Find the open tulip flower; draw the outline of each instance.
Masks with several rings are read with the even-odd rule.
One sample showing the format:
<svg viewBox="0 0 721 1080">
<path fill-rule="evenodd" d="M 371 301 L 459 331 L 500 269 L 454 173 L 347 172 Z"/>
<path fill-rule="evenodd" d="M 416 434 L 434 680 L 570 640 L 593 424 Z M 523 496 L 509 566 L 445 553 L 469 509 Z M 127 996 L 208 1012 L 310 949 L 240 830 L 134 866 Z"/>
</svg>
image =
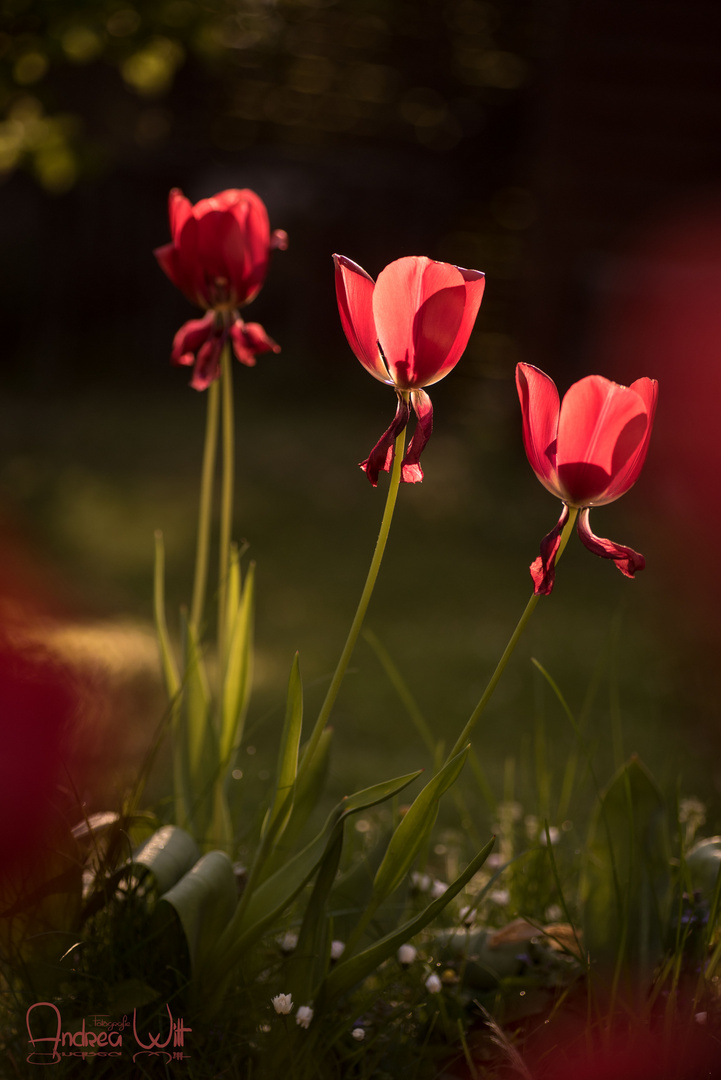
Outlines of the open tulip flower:
<svg viewBox="0 0 721 1080">
<path fill-rule="evenodd" d="M 229 189 L 193 205 L 177 188 L 169 195 L 169 214 L 172 242 L 155 250 L 154 254 L 165 273 L 190 301 L 208 311 L 203 318 L 186 322 L 175 335 L 171 356 L 172 363 L 195 366 L 191 386 L 202 391 L 220 375 L 220 358 L 224 345 L 229 341 L 238 360 L 249 367 L 255 364 L 255 354 L 268 351 L 279 352 L 279 347 L 258 323 L 244 323 L 238 309 L 253 300 L 260 290 L 266 275 L 271 249 L 287 247 L 287 235 L 279 229 L 271 234 L 266 207 L 257 194 L 250 190 Z"/>
<path fill-rule="evenodd" d="M 406 257 L 389 264 L 380 274 L 376 282 L 359 266 L 343 256 L 334 255 L 336 291 L 342 325 L 351 348 L 363 366 L 378 380 L 394 388 L 398 398 L 396 417 L 361 466 L 375 487 L 380 471 L 389 471 L 393 461 L 395 440 L 408 424 L 412 408 L 417 418 L 417 426 L 402 462 L 402 482 L 419 482 L 424 476 L 418 460 L 432 430 L 432 405 L 423 388 L 440 380 L 456 365 L 466 347 L 483 296 L 485 277 L 482 272 L 464 269 L 424 257 Z"/>
<path fill-rule="evenodd" d="M 590 508 L 612 502 L 628 491 L 638 478 L 646 456 L 656 408 L 658 383 L 654 380 L 642 377 L 627 388 L 596 375 L 587 377 L 572 385 L 561 402 L 554 382 L 543 371 L 522 362 L 516 368 L 516 381 L 522 409 L 524 445 L 529 462 L 541 483 L 565 504 L 558 524 L 542 541 L 540 557 L 530 567 L 536 594 L 549 594 L 553 588 L 556 560 L 564 527 L 568 521 L 570 508 L 578 512 L 578 532 L 583 544 L 596 555 L 613 560 L 622 574 L 631 577 L 645 566 L 644 557 L 629 548 L 594 535 L 589 524 Z"/>
</svg>

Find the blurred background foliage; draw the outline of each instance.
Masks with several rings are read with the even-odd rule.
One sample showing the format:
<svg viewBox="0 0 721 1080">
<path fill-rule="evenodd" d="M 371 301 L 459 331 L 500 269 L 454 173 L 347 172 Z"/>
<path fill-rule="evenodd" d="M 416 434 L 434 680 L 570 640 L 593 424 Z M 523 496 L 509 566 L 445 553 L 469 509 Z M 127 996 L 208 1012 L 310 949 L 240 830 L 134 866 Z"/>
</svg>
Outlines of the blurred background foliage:
<svg viewBox="0 0 721 1080">
<path fill-rule="evenodd" d="M 638 265 L 667 268 L 669 297 L 691 266 L 719 271 L 721 247 L 669 261 L 663 249 L 650 260 L 643 238 L 700 205 L 717 206 L 721 165 L 721 6 L 711 0 L 399 0 L 87 0 L 5 0 L 0 18 L 0 293 L 3 358 L 0 367 L 0 586 L 5 612 L 34 609 L 85 622 L 91 643 L 123 617 L 136 620 L 131 654 L 152 684 L 156 659 L 149 636 L 152 533 L 160 525 L 167 539 L 170 608 L 187 599 L 205 402 L 167 364 L 172 335 L 193 310 L 157 269 L 151 250 L 168 239 L 166 193 L 177 185 L 194 201 L 227 187 L 253 187 L 268 204 L 272 226 L 288 230 L 291 247 L 276 257 L 252 314 L 282 346 L 282 353 L 238 374 L 238 529 L 260 566 L 258 697 L 252 725 L 279 705 L 293 649 L 300 648 L 311 708 L 320 698 L 351 615 L 377 530 L 380 502 L 356 467 L 392 417 L 393 397 L 361 371 L 339 330 L 329 255 L 339 250 L 375 275 L 392 258 L 419 253 L 486 271 L 487 292 L 467 354 L 451 377 L 433 389 L 437 429 L 426 452 L 424 485 L 405 489 L 370 622 L 419 697 L 435 732 L 453 740 L 475 702 L 529 591 L 527 568 L 558 507 L 533 479 L 520 446 L 513 368 L 517 359 L 537 363 L 562 385 L 595 369 L 624 381 L 678 371 L 690 357 L 638 341 L 631 354 L 608 327 L 609 314 L 633 299 Z M 552 671 L 578 712 L 588 699 L 588 724 L 608 764 L 635 748 L 672 784 L 684 759 L 691 763 L 688 783 L 709 792 L 721 779 L 695 767 L 715 754 L 718 707 L 709 677 L 718 641 L 713 618 L 716 584 L 685 511 L 669 505 L 663 438 L 678 424 L 664 389 L 647 474 L 627 501 L 601 512 L 597 530 L 643 550 L 650 567 L 633 585 L 574 545 L 478 737 L 499 795 L 507 757 L 525 755 L 528 769 L 545 737 L 565 761 L 571 730 L 527 664 L 534 654 Z M 363 645 L 338 710 L 340 787 L 414 767 L 422 754 L 376 660 Z M 90 758 L 147 726 L 160 699 L 129 695 L 123 721 L 107 719 Z M 682 342 L 690 321 L 684 314 L 670 340 Z M 677 553 L 694 550 L 694 574 Z M 619 743 L 619 713 L 630 734 Z"/>
</svg>

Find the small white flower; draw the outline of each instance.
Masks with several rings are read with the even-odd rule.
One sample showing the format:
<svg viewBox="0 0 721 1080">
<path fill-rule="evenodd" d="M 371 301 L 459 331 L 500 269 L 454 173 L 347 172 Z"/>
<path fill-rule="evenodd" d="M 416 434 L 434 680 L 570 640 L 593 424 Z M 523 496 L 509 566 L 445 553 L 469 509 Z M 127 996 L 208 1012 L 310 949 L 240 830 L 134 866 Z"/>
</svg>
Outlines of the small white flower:
<svg viewBox="0 0 721 1080">
<path fill-rule="evenodd" d="M 309 1006 L 299 1006 L 296 1015 L 296 1024 L 306 1029 L 308 1028 L 313 1017 L 313 1009 Z"/>
<path fill-rule="evenodd" d="M 262 1033 L 268 1033 L 272 1030 L 270 1024 L 265 1023 L 260 1025 L 259 1030 Z"/>
<path fill-rule="evenodd" d="M 339 960 L 345 949 L 345 943 L 340 940 L 333 940 L 331 944 L 330 953 L 331 960 Z"/>
<path fill-rule="evenodd" d="M 431 877 L 427 874 L 416 871 L 411 873 L 411 883 L 414 888 L 421 892 L 426 892 L 431 886 Z"/>
<path fill-rule="evenodd" d="M 551 923 L 560 921 L 563 916 L 563 911 L 559 904 L 552 904 L 546 909 L 545 916 L 546 920 Z"/>
<path fill-rule="evenodd" d="M 490 854 L 486 860 L 485 866 L 490 869 L 497 869 L 503 864 L 503 858 L 500 853 L 496 852 Z"/>
<path fill-rule="evenodd" d="M 365 1037 L 365 1030 L 361 1027 L 357 1027 L 352 1030 L 352 1037 L 357 1041 L 362 1041 Z"/>
<path fill-rule="evenodd" d="M 549 838 L 552 846 L 558 843 L 560 837 L 560 833 L 558 828 L 554 826 L 549 826 L 548 831 L 548 837 L 545 828 L 540 831 L 539 840 L 542 846 L 546 846 Z"/>
<path fill-rule="evenodd" d="M 431 895 L 434 900 L 442 896 L 448 889 L 449 885 L 437 879 L 432 882 Z"/>
<path fill-rule="evenodd" d="M 508 905 L 510 898 L 509 891 L 504 889 L 490 891 L 489 898 L 494 904 L 503 907 Z"/>
<path fill-rule="evenodd" d="M 437 974 L 433 973 L 425 980 L 425 986 L 428 991 L 433 994 L 440 992 L 442 985 L 441 980 Z"/>
<path fill-rule="evenodd" d="M 397 951 L 397 958 L 400 964 L 405 966 L 411 964 L 415 959 L 417 955 L 417 950 L 412 944 L 402 944 Z"/>
<path fill-rule="evenodd" d="M 290 931 L 285 933 L 279 942 L 282 951 L 288 953 L 292 952 L 296 948 L 298 941 L 298 935 L 294 932 Z"/>
<path fill-rule="evenodd" d="M 286 1015 L 291 1013 L 293 1007 L 292 996 L 293 995 L 280 993 L 272 999 L 272 1003 L 275 1009 L 276 1013 Z"/>
<path fill-rule="evenodd" d="M 701 1025 L 705 1025 L 707 1021 L 707 1012 L 699 1012 L 694 1015 L 695 1022 Z"/>
</svg>

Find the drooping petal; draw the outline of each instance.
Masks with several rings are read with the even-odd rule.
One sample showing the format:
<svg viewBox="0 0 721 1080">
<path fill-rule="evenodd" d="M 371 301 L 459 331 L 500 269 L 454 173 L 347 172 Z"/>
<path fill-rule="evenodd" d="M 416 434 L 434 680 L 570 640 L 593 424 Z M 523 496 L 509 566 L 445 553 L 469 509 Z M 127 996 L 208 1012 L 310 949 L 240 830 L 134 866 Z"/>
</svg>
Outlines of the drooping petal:
<svg viewBox="0 0 721 1080">
<path fill-rule="evenodd" d="M 407 426 L 410 416 L 410 406 L 407 396 L 399 393 L 396 414 L 391 424 L 374 447 L 366 460 L 359 465 L 365 471 L 372 486 L 377 486 L 379 471 L 390 471 L 394 455 L 394 444 L 397 437 Z"/>
<path fill-rule="evenodd" d="M 530 464 L 541 483 L 554 494 L 561 497 L 556 470 L 556 452 L 560 403 L 558 391 L 553 380 L 537 368 L 525 363 L 518 363 L 516 370 L 516 381 L 522 412 L 524 447 Z"/>
<path fill-rule="evenodd" d="M 420 456 L 432 432 L 433 422 L 433 410 L 431 400 L 424 390 L 420 389 L 412 392 L 410 396 L 412 406 L 417 418 L 417 424 L 403 460 L 401 477 L 402 482 L 411 483 L 421 482 L 423 478 L 423 471 L 419 463 Z"/>
<path fill-rule="evenodd" d="M 631 457 L 625 469 L 621 469 L 607 490 L 605 502 L 609 502 L 618 498 L 630 489 L 637 480 L 646 459 L 656 410 L 658 395 L 658 384 L 656 380 L 646 378 L 642 378 L 631 384 L 630 389 L 638 393 L 644 402 L 646 408 L 647 424 L 644 437 L 635 455 Z"/>
<path fill-rule="evenodd" d="M 392 386 L 392 381 L 381 357 L 372 309 L 374 282 L 362 268 L 345 257 L 334 254 L 336 295 L 343 329 L 352 351 L 367 370 L 380 381 Z"/>
<path fill-rule="evenodd" d="M 176 365 L 192 365 L 195 361 L 197 352 L 206 341 L 214 334 L 214 314 L 211 310 L 203 318 L 186 322 L 175 334 L 171 354 L 171 362 Z"/>
<path fill-rule="evenodd" d="M 195 389 L 200 391 L 204 390 L 213 382 L 220 377 L 221 371 L 220 359 L 224 337 L 222 333 L 212 337 L 202 345 L 198 353 L 196 363 L 190 385 Z"/>
<path fill-rule="evenodd" d="M 263 327 L 257 323 L 245 323 L 239 318 L 232 323 L 230 330 L 230 335 L 235 355 L 238 360 L 247 366 L 255 366 L 255 354 L 271 351 L 275 353 L 280 352 L 280 346 L 267 335 Z"/>
<path fill-rule="evenodd" d="M 623 575 L 633 579 L 636 572 L 645 569 L 645 557 L 628 547 L 597 536 L 591 531 L 589 518 L 590 510 L 586 508 L 579 513 L 577 529 L 580 537 L 585 546 L 593 553 L 599 557 L 612 560 Z"/>
<path fill-rule="evenodd" d="M 637 455 L 646 435 L 648 420 L 645 402 L 636 391 L 595 375 L 587 377 L 572 385 L 564 397 L 560 409 L 556 458 L 556 468 L 563 496 L 571 505 L 582 506 L 602 501 L 619 473 L 624 472 Z"/>
<path fill-rule="evenodd" d="M 426 257 L 406 257 L 389 264 L 379 275 L 372 298 L 374 322 L 381 348 L 393 382 L 400 389 L 416 389 L 437 380 L 458 335 L 462 323 L 466 297 L 465 281 L 457 268 L 449 264 L 435 262 Z"/>
<path fill-rule="evenodd" d="M 561 515 L 557 524 L 543 539 L 541 543 L 541 555 L 530 565 L 530 571 L 534 584 L 534 595 L 549 595 L 553 588 L 555 580 L 555 563 L 560 544 L 562 531 L 569 517 L 569 507 L 564 503 Z"/>
</svg>

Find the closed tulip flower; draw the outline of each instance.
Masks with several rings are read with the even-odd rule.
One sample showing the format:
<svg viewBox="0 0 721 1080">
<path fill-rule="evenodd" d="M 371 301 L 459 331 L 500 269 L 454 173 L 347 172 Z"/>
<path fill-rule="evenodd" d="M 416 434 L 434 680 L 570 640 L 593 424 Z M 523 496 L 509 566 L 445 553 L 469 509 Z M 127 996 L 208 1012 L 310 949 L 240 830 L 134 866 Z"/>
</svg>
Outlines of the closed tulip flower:
<svg viewBox="0 0 721 1080">
<path fill-rule="evenodd" d="M 638 478 L 646 456 L 656 408 L 658 385 L 655 380 L 643 377 L 627 388 L 597 375 L 587 377 L 572 385 L 561 402 L 554 382 L 539 369 L 524 363 L 517 365 L 516 379 L 523 417 L 523 439 L 528 460 L 541 483 L 564 504 L 559 523 L 542 541 L 540 557 L 530 567 L 536 594 L 549 594 L 553 588 L 556 560 L 563 530 L 571 509 L 578 513 L 578 533 L 585 546 L 598 556 L 612 560 L 624 575 L 631 577 L 645 566 L 644 557 L 630 548 L 594 535 L 589 524 L 590 509 L 616 500 L 629 490 Z"/>
<path fill-rule="evenodd" d="M 485 280 L 483 272 L 464 269 L 424 257 L 406 257 L 389 264 L 380 274 L 376 282 L 359 266 L 343 256 L 334 255 L 337 299 L 342 326 L 352 350 L 363 366 L 377 379 L 395 389 L 398 401 L 395 418 L 361 466 L 375 487 L 380 471 L 389 471 L 393 461 L 395 440 L 408 424 L 412 408 L 417 418 L 417 426 L 402 462 L 402 482 L 418 482 L 424 478 L 419 459 L 432 430 L 432 404 L 424 388 L 442 379 L 458 362 L 468 342 L 483 295 Z"/>
<path fill-rule="evenodd" d="M 195 365 L 191 386 L 202 391 L 220 375 L 220 353 L 228 341 L 237 359 L 247 366 L 255 365 L 255 354 L 268 351 L 279 352 L 279 347 L 258 323 L 244 323 L 238 310 L 253 300 L 263 285 L 272 249 L 287 247 L 287 234 L 278 230 L 271 234 L 265 204 L 252 190 L 229 189 L 193 205 L 177 188 L 169 195 L 169 214 L 172 242 L 155 250 L 154 254 L 165 273 L 191 302 L 207 310 L 203 318 L 187 322 L 175 335 L 171 356 L 173 364 Z"/>
</svg>

